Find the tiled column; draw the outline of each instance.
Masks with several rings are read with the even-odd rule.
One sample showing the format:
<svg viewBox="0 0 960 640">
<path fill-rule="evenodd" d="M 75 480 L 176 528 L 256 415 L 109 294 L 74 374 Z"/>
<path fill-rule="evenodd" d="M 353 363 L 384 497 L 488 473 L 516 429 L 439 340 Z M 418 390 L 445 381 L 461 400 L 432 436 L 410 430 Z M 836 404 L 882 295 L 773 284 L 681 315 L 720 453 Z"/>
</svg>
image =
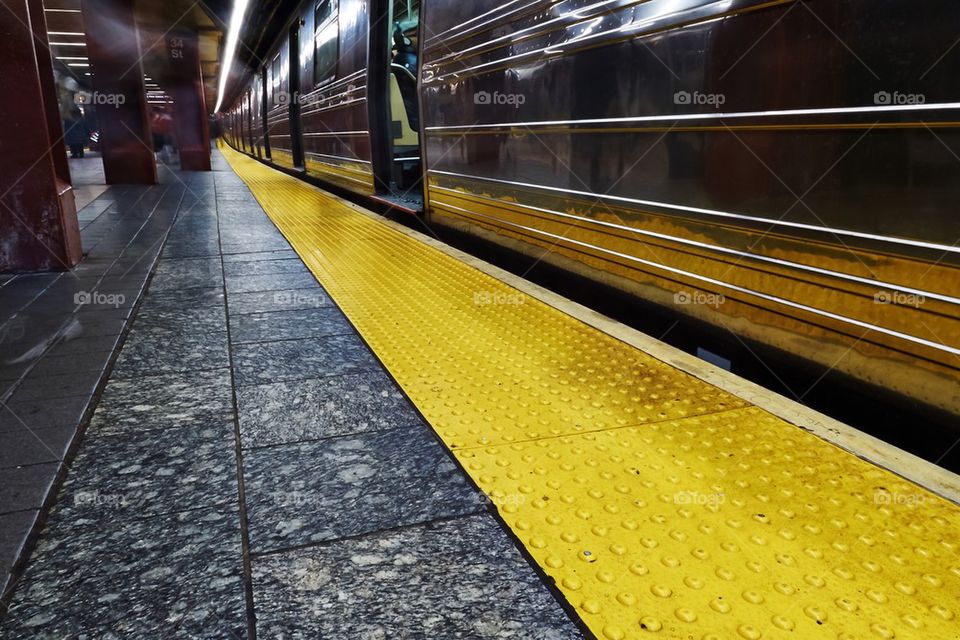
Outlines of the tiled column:
<svg viewBox="0 0 960 640">
<path fill-rule="evenodd" d="M 65 153 L 55 96 L 49 49 L 40 0 L 2 0 L 3 16 L 0 20 L 0 96 L 0 122 L 4 123 L 0 136 L 0 272 L 68 269 L 78 263 L 82 255 L 74 196 L 66 174 L 58 175 L 65 167 Z"/>
<path fill-rule="evenodd" d="M 153 152 L 145 94 L 138 31 L 134 13 L 134 0 L 83 0 L 82 4 L 86 30 L 87 46 L 98 106 L 97 110 L 105 175 L 108 184 L 155 184 L 157 180 L 156 160 Z"/>
<path fill-rule="evenodd" d="M 211 171 L 211 153 L 207 115 L 201 71 L 197 33 L 189 30 L 177 30 L 167 35 L 166 44 L 169 74 L 165 79 L 165 86 L 174 103 L 174 129 L 179 148 L 181 169 L 189 171 Z"/>
</svg>

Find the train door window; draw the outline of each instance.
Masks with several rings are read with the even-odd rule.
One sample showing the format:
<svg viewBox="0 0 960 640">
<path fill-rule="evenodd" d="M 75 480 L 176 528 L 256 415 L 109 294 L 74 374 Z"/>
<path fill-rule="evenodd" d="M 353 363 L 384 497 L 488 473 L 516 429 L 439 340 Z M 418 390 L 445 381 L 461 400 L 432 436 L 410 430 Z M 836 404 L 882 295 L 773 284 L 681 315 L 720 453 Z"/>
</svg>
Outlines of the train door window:
<svg viewBox="0 0 960 640">
<path fill-rule="evenodd" d="M 322 85 L 333 79 L 336 75 L 339 50 L 339 31 L 338 0 L 318 0 L 315 9 L 314 68 L 314 81 L 317 86 Z"/>
<path fill-rule="evenodd" d="M 421 169 L 419 146 L 419 107 L 417 94 L 419 4 L 419 0 L 393 0 L 391 10 L 391 28 L 389 88 L 390 124 L 393 152 L 393 181 L 405 191 L 417 184 Z"/>
</svg>

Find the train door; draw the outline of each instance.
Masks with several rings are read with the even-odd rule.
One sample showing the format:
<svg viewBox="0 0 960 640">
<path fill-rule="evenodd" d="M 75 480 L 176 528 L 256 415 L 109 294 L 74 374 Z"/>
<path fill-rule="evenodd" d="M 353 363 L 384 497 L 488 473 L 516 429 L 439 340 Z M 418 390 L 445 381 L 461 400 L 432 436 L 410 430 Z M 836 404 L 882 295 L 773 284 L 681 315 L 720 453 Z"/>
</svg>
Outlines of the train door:
<svg viewBox="0 0 960 640">
<path fill-rule="evenodd" d="M 371 137 L 373 146 L 374 171 L 379 196 L 406 209 L 421 210 L 423 202 L 418 85 L 419 57 L 419 0 L 373 0 L 370 19 L 371 25 L 369 79 Z"/>
</svg>

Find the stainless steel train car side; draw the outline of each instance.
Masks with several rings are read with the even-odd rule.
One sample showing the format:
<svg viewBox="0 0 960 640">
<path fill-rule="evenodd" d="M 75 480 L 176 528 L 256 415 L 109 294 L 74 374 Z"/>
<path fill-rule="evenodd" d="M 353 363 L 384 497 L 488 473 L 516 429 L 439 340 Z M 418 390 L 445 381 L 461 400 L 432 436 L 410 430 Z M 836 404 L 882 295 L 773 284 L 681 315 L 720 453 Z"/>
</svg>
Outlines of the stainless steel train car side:
<svg viewBox="0 0 960 640">
<path fill-rule="evenodd" d="M 960 219 L 955 210 L 960 192 L 960 47 L 954 47 L 960 6 L 949 0 L 929 0 L 922 11 L 906 0 L 424 0 L 419 7 L 419 128 L 427 222 L 466 231 L 712 324 L 742 339 L 757 341 L 960 416 Z M 336 72 L 318 73 L 318 53 L 327 43 L 316 17 L 330 15 L 322 0 L 306 4 L 267 62 L 268 87 L 283 90 L 291 37 L 298 43 L 299 86 L 308 87 L 296 110 L 271 102 L 266 139 L 276 165 L 293 167 L 289 114 L 299 115 L 306 172 L 366 195 L 379 190 L 371 76 L 378 0 L 340 1 Z"/>
<path fill-rule="evenodd" d="M 954 210 L 960 198 L 959 55 L 942 57 L 955 42 L 960 5 L 944 0 L 925 3 L 923 11 L 907 1 L 678 0 L 525 2 L 430 0 L 423 9 L 424 48 L 421 87 L 425 123 L 428 214 L 431 220 L 477 233 L 727 329 L 939 407 L 960 413 L 960 218 Z"/>
</svg>

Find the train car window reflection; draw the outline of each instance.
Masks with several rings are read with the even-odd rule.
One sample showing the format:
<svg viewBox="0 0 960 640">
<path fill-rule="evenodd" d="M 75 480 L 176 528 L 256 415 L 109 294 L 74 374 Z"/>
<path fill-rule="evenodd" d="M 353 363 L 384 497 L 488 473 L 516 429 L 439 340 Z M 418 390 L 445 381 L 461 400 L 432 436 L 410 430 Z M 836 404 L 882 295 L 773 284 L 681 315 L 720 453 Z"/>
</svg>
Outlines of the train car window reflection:
<svg viewBox="0 0 960 640">
<path fill-rule="evenodd" d="M 315 16 L 316 29 L 315 34 L 314 69 L 314 80 L 316 85 L 321 85 L 334 78 L 336 74 L 339 49 L 339 35 L 338 0 L 319 0 L 316 5 Z"/>
</svg>

